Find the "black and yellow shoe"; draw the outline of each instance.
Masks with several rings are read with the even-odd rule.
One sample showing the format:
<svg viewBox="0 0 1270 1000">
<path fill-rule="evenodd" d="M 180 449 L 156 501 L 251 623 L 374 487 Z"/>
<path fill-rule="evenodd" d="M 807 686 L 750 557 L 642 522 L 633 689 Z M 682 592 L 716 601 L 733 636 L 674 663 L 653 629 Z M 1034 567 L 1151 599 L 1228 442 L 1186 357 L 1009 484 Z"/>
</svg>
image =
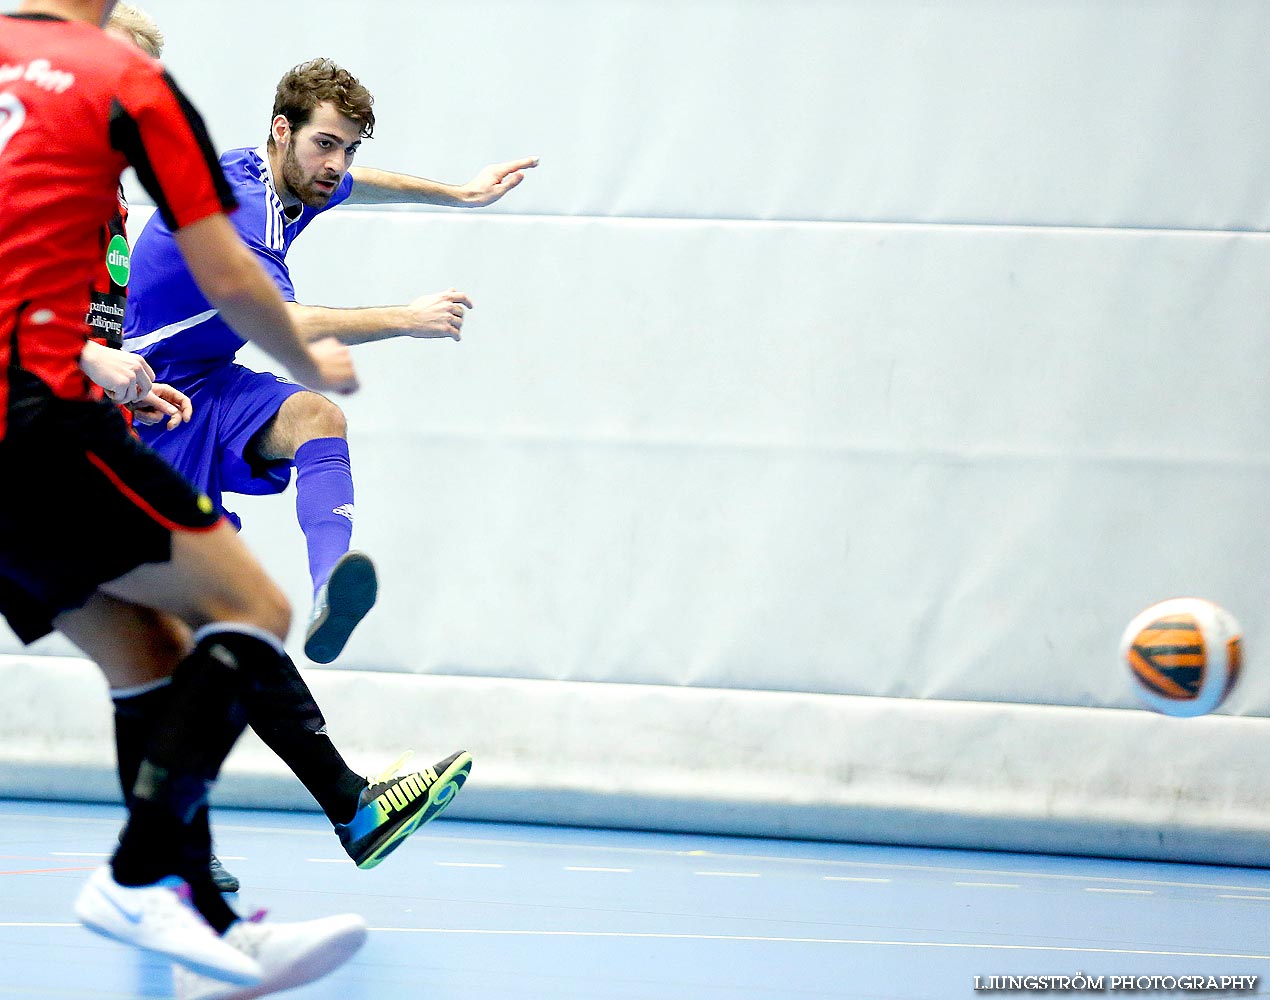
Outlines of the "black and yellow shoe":
<svg viewBox="0 0 1270 1000">
<path fill-rule="evenodd" d="M 472 765 L 472 757 L 465 751 L 461 751 L 422 771 L 392 777 L 405 758 L 379 777 L 371 780 L 360 796 L 357 811 L 349 824 L 335 824 L 335 830 L 345 850 L 360 869 L 372 869 L 417 829 L 440 813 L 450 803 L 466 781 Z"/>
</svg>

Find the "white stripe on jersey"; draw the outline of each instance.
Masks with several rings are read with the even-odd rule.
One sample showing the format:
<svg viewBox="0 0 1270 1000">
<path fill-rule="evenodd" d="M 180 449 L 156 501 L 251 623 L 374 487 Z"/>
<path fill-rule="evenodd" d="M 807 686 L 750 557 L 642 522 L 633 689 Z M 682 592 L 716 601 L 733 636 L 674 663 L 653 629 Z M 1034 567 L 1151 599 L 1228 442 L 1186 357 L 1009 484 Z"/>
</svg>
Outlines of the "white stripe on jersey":
<svg viewBox="0 0 1270 1000">
<path fill-rule="evenodd" d="M 285 231 L 286 221 L 282 203 L 276 191 L 266 147 L 260 147 L 253 152 L 260 162 L 260 172 L 265 194 L 265 244 L 270 249 L 285 253 Z"/>
<path fill-rule="evenodd" d="M 189 318 L 170 324 L 151 333 L 139 336 L 125 338 L 125 348 L 134 353 L 200 324 L 217 315 L 217 309 L 210 309 Z"/>
</svg>

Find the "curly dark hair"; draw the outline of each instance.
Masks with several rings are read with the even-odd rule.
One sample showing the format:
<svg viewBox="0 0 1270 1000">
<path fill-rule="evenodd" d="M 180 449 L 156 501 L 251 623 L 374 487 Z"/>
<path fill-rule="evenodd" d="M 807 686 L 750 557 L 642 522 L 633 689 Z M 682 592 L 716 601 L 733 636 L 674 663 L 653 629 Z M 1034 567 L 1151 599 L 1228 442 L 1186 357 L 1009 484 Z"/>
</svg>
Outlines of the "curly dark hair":
<svg viewBox="0 0 1270 1000">
<path fill-rule="evenodd" d="M 285 116 L 294 130 L 300 129 L 310 121 L 314 111 L 320 104 L 331 102 L 340 113 L 361 124 L 361 137 L 372 138 L 375 119 L 373 111 L 373 95 L 352 74 L 327 58 L 316 58 L 295 66 L 284 75 L 277 86 L 272 117 Z M 273 145 L 272 134 L 268 142 Z"/>
</svg>

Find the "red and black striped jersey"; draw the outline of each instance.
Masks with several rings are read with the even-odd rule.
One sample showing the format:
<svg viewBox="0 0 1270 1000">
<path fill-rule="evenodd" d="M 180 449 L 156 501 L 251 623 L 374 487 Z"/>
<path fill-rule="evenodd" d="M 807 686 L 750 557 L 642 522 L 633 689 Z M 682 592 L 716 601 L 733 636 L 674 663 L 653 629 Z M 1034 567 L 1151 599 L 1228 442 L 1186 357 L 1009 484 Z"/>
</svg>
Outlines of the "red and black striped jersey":
<svg viewBox="0 0 1270 1000">
<path fill-rule="evenodd" d="M 78 369 L 78 357 L 90 332 L 85 320 L 101 263 L 103 230 L 118 209 L 119 174 L 131 164 L 166 222 L 175 229 L 236 206 L 201 119 L 159 63 L 91 25 L 40 15 L 0 15 L 0 252 L 0 438 L 11 409 L 32 392 L 30 375 L 62 399 L 92 398 L 96 391 Z"/>
</svg>

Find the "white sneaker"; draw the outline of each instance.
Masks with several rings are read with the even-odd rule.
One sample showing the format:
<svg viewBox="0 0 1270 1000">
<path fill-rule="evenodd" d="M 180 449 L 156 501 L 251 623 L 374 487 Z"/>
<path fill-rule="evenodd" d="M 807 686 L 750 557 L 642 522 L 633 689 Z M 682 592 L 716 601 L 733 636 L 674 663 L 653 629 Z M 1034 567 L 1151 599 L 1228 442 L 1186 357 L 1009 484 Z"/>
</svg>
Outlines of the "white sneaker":
<svg viewBox="0 0 1270 1000">
<path fill-rule="evenodd" d="M 366 938 L 366 923 L 359 915 L 347 914 L 294 923 L 274 923 L 262 921 L 263 913 L 248 920 L 241 920 L 232 925 L 223 937 L 223 941 L 259 963 L 264 976 L 257 985 L 243 987 L 233 986 L 177 966 L 174 971 L 176 1000 L 248 1000 L 306 984 L 328 974 L 343 964 L 359 950 Z"/>
<path fill-rule="evenodd" d="M 103 866 L 94 872 L 74 903 L 75 914 L 88 928 L 123 943 L 162 954 L 204 975 L 238 985 L 254 985 L 262 980 L 262 968 L 255 958 L 227 944 L 190 904 L 188 885 L 177 876 L 169 876 L 150 886 L 126 887 L 116 883 L 109 867 Z"/>
</svg>

